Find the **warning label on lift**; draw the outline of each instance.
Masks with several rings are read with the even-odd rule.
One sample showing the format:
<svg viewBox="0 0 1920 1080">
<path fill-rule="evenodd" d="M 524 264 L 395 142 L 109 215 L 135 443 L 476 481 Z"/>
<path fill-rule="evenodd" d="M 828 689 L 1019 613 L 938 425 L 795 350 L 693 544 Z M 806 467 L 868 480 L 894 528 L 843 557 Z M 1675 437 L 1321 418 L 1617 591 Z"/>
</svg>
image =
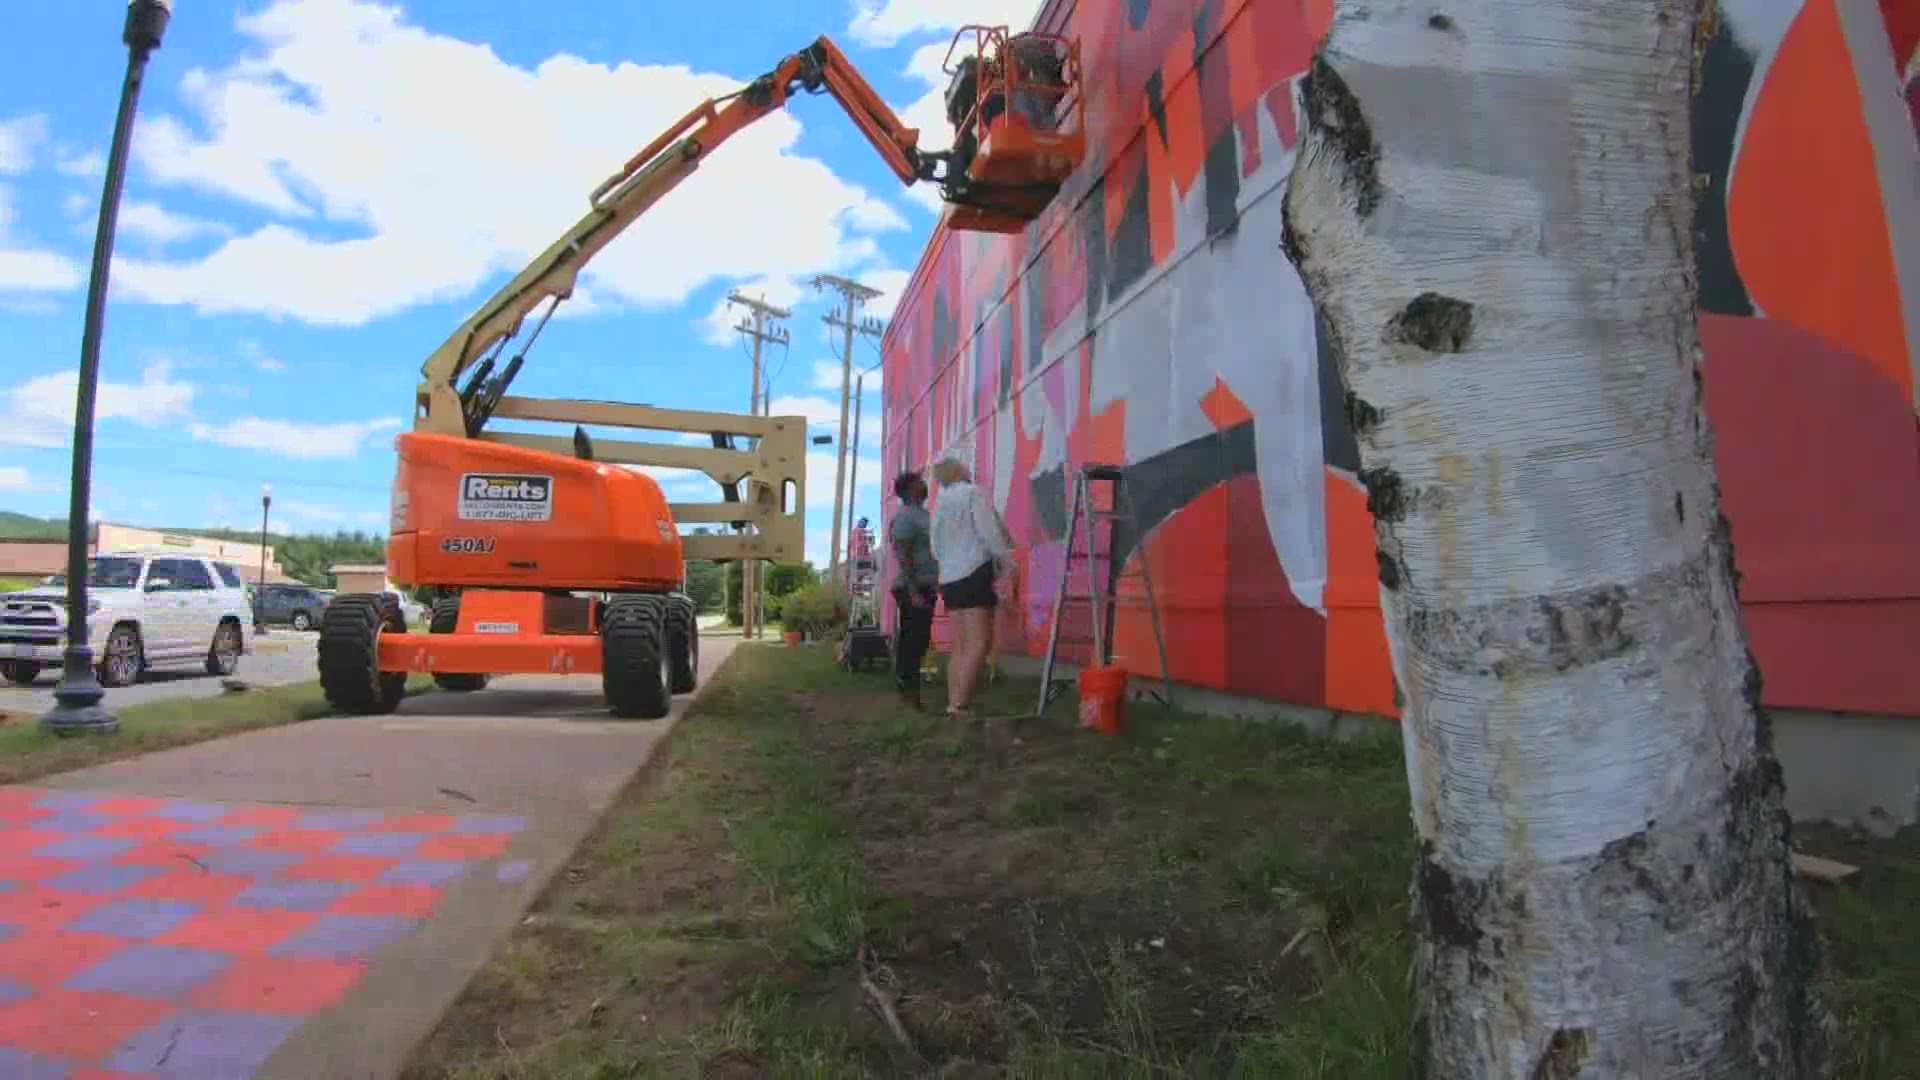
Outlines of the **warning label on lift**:
<svg viewBox="0 0 1920 1080">
<path fill-rule="evenodd" d="M 457 517 L 462 520 L 507 521 L 549 521 L 552 515 L 553 477 L 541 475 L 468 473 L 461 476 Z"/>
</svg>

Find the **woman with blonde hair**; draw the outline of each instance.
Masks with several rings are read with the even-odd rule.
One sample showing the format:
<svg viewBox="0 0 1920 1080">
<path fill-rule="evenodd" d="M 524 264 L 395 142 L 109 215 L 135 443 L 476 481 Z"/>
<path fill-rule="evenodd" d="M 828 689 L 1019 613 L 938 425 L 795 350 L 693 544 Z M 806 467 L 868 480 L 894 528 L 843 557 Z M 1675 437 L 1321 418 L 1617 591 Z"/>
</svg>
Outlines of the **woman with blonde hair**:
<svg viewBox="0 0 1920 1080">
<path fill-rule="evenodd" d="M 933 466 L 932 475 L 939 489 L 931 520 L 932 551 L 938 567 L 939 587 L 948 616 L 952 640 L 952 655 L 949 666 L 949 716 L 962 721 L 972 720 L 972 701 L 991 642 L 992 621 L 996 602 L 995 579 L 1012 575 L 1012 541 L 990 498 L 973 483 L 969 469 L 960 459 L 948 455 Z"/>
</svg>

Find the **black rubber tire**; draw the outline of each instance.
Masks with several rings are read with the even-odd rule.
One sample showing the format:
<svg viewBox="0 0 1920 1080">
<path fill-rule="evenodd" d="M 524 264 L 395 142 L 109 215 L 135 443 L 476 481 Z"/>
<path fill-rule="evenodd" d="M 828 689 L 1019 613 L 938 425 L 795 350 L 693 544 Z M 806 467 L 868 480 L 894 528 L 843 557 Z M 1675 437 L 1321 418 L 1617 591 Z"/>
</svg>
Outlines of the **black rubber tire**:
<svg viewBox="0 0 1920 1080">
<path fill-rule="evenodd" d="M 664 662 L 666 643 L 665 625 L 667 604 L 664 597 L 648 595 L 623 595 L 609 600 L 601 630 L 603 661 L 603 688 L 612 715 L 625 719 L 658 719 L 667 715 L 671 702 Z"/>
<path fill-rule="evenodd" d="M 237 670 L 240 658 L 244 650 L 244 634 L 238 621 L 233 619 L 223 620 L 219 625 L 205 661 L 206 673 L 213 676 L 230 676 Z M 223 643 L 229 647 L 223 654 Z"/>
<path fill-rule="evenodd" d="M 291 615 L 290 622 L 292 629 L 303 632 L 312 628 L 313 624 L 312 616 L 307 611 L 296 611 Z"/>
<path fill-rule="evenodd" d="M 695 604 L 690 597 L 676 594 L 667 598 L 665 622 L 668 657 L 669 688 L 672 694 L 688 694 L 697 688 L 699 641 Z"/>
<path fill-rule="evenodd" d="M 143 645 L 139 630 L 132 623 L 123 623 L 113 627 L 102 647 L 100 656 L 96 664 L 96 678 L 104 688 L 119 688 L 129 686 L 137 682 L 145 667 Z M 112 661 L 117 648 L 116 642 L 131 650 L 132 667 L 118 670 Z"/>
<path fill-rule="evenodd" d="M 0 678 L 19 686 L 30 686 L 46 666 L 39 662 L 20 660 L 0 661 Z"/>
<path fill-rule="evenodd" d="M 429 633 L 434 634 L 454 633 L 458 625 L 460 599 L 456 596 L 437 599 L 430 610 Z M 433 676 L 436 687 L 449 692 L 471 692 L 485 689 L 490 677 L 486 674 L 452 673 L 437 673 Z"/>
<path fill-rule="evenodd" d="M 318 647 L 318 665 L 323 694 L 330 705 L 338 711 L 362 715 L 392 713 L 405 696 L 406 672 L 381 672 L 378 663 L 378 638 L 384 632 L 405 633 L 404 622 L 396 602 L 383 596 L 355 594 L 335 598 L 323 616 Z"/>
</svg>

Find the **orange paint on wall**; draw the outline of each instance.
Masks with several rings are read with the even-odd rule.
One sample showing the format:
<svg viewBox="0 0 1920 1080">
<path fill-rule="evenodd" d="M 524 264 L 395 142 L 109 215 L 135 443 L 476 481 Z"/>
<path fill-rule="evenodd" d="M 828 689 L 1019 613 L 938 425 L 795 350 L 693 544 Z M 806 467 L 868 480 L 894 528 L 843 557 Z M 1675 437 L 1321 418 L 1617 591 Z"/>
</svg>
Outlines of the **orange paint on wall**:
<svg viewBox="0 0 1920 1080">
<path fill-rule="evenodd" d="M 1770 318 L 1794 324 L 1859 353 L 1911 395 L 1913 379 L 1887 223 L 1869 133 L 1850 55 L 1833 0 L 1808 0 L 1782 41 L 1752 112 L 1732 172 L 1728 222 L 1738 269 L 1757 308 Z"/>
<path fill-rule="evenodd" d="M 1150 538 L 1144 554 L 1152 578 L 1170 670 L 1177 681 L 1222 686 L 1227 679 L 1227 623 L 1219 616 L 1226 606 L 1229 529 L 1227 488 L 1223 486 L 1207 491 L 1159 526 Z M 1130 561 L 1117 588 L 1114 651 L 1117 662 L 1138 677 L 1157 678 L 1160 673 L 1144 582 L 1138 575 L 1142 556 L 1138 551 Z"/>
<path fill-rule="evenodd" d="M 1157 181 L 1164 186 L 1176 186 L 1181 196 L 1185 197 L 1191 192 L 1204 167 L 1207 134 L 1201 105 L 1200 80 L 1196 74 L 1190 74 L 1168 89 L 1165 103 L 1169 132 L 1172 171 Z M 1191 33 L 1183 33 L 1178 39 L 1178 47 L 1191 50 L 1193 41 Z"/>
<path fill-rule="evenodd" d="M 1326 608 L 1326 705 L 1336 710 L 1399 716 L 1392 699 L 1393 676 L 1379 599 L 1379 581 L 1373 520 L 1367 510 L 1365 492 L 1354 483 L 1331 470 L 1324 470 L 1327 531 L 1328 575 L 1324 596 Z"/>
</svg>

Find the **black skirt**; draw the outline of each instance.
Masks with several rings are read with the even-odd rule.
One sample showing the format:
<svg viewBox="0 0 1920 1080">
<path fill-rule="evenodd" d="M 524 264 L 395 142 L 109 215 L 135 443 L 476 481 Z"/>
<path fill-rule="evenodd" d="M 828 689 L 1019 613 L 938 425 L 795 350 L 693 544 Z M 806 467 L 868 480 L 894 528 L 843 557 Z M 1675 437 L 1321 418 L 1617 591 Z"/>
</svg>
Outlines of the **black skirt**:
<svg viewBox="0 0 1920 1080">
<path fill-rule="evenodd" d="M 995 607 L 998 601 L 995 592 L 995 563 L 989 560 L 966 576 L 956 581 L 941 586 L 942 599 L 948 611 Z"/>
</svg>

